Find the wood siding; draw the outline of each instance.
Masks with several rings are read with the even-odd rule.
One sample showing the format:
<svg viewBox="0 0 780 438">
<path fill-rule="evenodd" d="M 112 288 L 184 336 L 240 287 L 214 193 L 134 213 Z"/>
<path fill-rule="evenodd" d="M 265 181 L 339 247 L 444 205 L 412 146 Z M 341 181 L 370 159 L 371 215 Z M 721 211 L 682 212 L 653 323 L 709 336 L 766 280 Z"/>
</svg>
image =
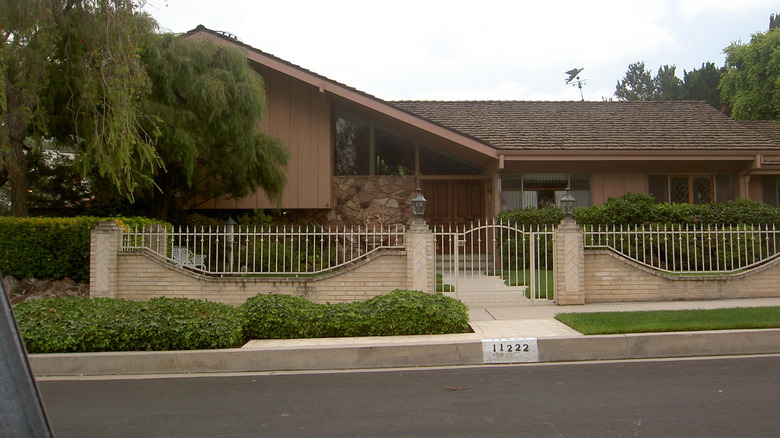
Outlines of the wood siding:
<svg viewBox="0 0 780 438">
<path fill-rule="evenodd" d="M 281 139 L 290 151 L 290 158 L 287 170 L 288 179 L 281 205 L 281 209 L 320 209 L 332 207 L 331 117 L 330 105 L 325 96 L 317 88 L 263 66 L 253 65 L 264 79 L 267 97 L 266 112 L 260 124 L 264 132 Z M 254 194 L 241 199 L 222 199 L 209 203 L 205 208 L 233 209 L 276 208 L 275 204 L 269 201 L 261 190 Z"/>
<path fill-rule="evenodd" d="M 591 199 L 592 205 L 602 205 L 610 198 L 616 198 L 628 193 L 647 193 L 646 173 L 642 172 L 613 172 L 607 173 L 603 172 L 591 173 Z"/>
</svg>

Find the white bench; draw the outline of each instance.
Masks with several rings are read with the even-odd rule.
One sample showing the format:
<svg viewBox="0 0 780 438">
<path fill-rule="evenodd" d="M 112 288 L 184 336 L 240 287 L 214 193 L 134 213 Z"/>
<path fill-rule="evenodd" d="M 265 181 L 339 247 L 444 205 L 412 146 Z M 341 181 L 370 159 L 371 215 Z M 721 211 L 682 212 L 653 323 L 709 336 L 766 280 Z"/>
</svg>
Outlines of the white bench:
<svg viewBox="0 0 780 438">
<path fill-rule="evenodd" d="M 206 256 L 202 254 L 195 254 L 187 248 L 174 246 L 171 252 L 171 258 L 176 265 L 202 269 L 205 270 L 206 268 L 205 262 Z"/>
</svg>

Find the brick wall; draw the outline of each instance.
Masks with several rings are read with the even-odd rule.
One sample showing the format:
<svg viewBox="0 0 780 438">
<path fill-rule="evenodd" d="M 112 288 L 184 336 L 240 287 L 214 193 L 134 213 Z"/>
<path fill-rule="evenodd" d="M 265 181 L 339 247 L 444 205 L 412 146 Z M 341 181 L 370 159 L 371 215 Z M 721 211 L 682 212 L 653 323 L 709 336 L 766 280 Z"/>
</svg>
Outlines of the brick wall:
<svg viewBox="0 0 780 438">
<path fill-rule="evenodd" d="M 608 250 L 585 251 L 584 266 L 585 303 L 685 300 L 698 300 L 748 298 L 780 297 L 780 259 L 775 260 L 759 268 L 743 274 L 723 276 L 675 276 L 659 273 L 621 257 Z"/>
<path fill-rule="evenodd" d="M 393 290 L 407 288 L 407 260 L 404 251 L 383 251 L 346 269 L 319 277 L 291 279 L 247 278 L 219 278 L 203 276 L 165 262 L 150 253 L 119 253 L 118 260 L 116 298 L 143 300 L 161 296 L 193 298 L 239 305 L 247 299 L 260 293 L 275 293 L 302 296 L 317 303 L 331 303 L 361 300 L 384 294 Z"/>
</svg>

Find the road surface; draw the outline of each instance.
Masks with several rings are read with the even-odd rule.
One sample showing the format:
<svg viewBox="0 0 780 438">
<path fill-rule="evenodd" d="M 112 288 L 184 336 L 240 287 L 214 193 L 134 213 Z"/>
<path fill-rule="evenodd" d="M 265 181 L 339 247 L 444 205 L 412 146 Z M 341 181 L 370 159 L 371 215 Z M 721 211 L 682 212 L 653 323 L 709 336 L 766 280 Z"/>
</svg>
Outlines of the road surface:
<svg viewBox="0 0 780 438">
<path fill-rule="evenodd" d="M 641 436 L 774 437 L 780 433 L 780 356 L 754 357 L 529 365 L 515 365 L 357 372 L 260 374 L 232 376 L 200 376 L 171 378 L 46 380 L 38 382 L 55 437 L 335 437 L 488 437 L 557 436 L 570 437 Z"/>
</svg>

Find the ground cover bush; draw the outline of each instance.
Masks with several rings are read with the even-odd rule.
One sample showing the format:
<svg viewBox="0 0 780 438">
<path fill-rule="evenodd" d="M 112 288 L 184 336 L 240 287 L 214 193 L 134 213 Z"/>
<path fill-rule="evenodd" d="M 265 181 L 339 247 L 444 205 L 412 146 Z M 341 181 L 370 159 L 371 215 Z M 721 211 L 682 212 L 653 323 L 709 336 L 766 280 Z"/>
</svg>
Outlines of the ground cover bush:
<svg viewBox="0 0 780 438">
<path fill-rule="evenodd" d="M 86 352 L 111 351 L 155 351 L 227 348 L 239 345 L 243 342 L 243 317 L 237 308 L 224 304 L 184 298 L 155 298 L 148 301 L 134 301 L 105 298 L 78 298 L 50 298 L 24 301 L 14 307 L 14 313 L 28 352 L 33 353 Z"/>
<path fill-rule="evenodd" d="M 427 294 L 419 291 L 398 290 L 364 301 L 333 304 L 317 304 L 300 297 L 277 294 L 261 294 L 249 299 L 240 307 L 186 298 L 155 298 L 148 301 L 135 301 L 106 298 L 48 298 L 24 301 L 14 307 L 14 313 L 28 353 L 98 352 L 103 351 L 156 351 L 231 348 L 240 345 L 247 339 L 290 339 L 294 338 L 462 333 L 469 331 L 467 307 L 459 301 L 439 294 Z"/>
<path fill-rule="evenodd" d="M 304 298 L 273 294 L 261 294 L 249 299 L 241 306 L 246 318 L 245 334 L 248 338 L 261 339 L 311 337 L 380 336 L 424 334 L 463 333 L 469 330 L 467 308 L 463 303 L 440 294 L 428 294 L 420 291 L 396 290 L 384 295 L 358 302 L 333 304 L 315 304 Z"/>
</svg>

